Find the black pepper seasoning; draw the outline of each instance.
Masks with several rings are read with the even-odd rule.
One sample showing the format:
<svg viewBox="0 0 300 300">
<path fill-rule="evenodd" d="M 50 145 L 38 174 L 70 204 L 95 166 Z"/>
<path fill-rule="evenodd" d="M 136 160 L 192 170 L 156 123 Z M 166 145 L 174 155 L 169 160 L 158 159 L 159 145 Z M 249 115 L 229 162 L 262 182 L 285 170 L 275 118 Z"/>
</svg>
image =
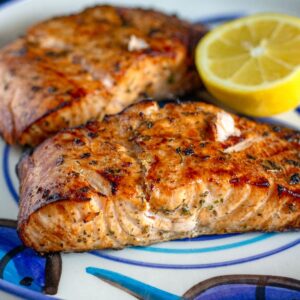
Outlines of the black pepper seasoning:
<svg viewBox="0 0 300 300">
<path fill-rule="evenodd" d="M 294 173 L 296 174 L 291 175 L 289 182 L 290 185 L 295 185 L 300 183 L 300 174 L 298 173 Z"/>
</svg>

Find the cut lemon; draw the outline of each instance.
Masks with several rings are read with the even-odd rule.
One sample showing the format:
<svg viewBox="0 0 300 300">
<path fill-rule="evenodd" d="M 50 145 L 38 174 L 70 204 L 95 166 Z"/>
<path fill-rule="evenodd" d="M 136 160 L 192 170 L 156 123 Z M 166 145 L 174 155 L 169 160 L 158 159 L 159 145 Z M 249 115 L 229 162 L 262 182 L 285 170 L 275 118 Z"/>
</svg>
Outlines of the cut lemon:
<svg viewBox="0 0 300 300">
<path fill-rule="evenodd" d="M 267 116 L 279 113 L 294 108 L 299 104 L 300 96 L 300 19 L 286 15 L 276 14 L 260 14 L 239 19 L 216 28 L 204 37 L 199 43 L 196 49 L 196 64 L 199 72 L 208 90 L 220 101 L 239 112 L 253 116 Z"/>
</svg>

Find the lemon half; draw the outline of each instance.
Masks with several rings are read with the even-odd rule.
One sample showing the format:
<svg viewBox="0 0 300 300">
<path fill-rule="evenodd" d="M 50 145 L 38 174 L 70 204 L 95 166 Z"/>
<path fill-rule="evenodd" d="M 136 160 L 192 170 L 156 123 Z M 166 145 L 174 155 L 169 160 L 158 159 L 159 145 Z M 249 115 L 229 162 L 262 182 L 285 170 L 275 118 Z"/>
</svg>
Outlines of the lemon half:
<svg viewBox="0 0 300 300">
<path fill-rule="evenodd" d="M 205 36 L 199 43 L 196 49 L 196 66 L 208 90 L 220 101 L 239 112 L 253 116 L 268 116 L 286 111 L 295 107 L 299 104 L 300 96 L 300 19 L 282 14 L 258 14 L 233 21 L 218 27 Z"/>
</svg>

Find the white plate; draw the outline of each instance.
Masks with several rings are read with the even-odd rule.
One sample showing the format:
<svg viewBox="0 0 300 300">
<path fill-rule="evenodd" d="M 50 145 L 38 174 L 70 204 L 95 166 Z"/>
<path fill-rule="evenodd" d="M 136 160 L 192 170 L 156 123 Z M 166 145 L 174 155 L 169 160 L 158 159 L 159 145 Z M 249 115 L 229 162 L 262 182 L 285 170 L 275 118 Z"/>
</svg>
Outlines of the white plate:
<svg viewBox="0 0 300 300">
<path fill-rule="evenodd" d="M 266 283 L 266 277 L 261 275 L 284 276 L 300 280 L 300 233 L 268 234 L 248 234 L 204 237 L 188 241 L 175 241 L 142 248 L 132 248 L 120 251 L 99 251 L 90 253 L 62 255 L 62 274 L 57 295 L 55 297 L 66 299 L 131 299 L 135 298 L 127 291 L 148 299 L 178 299 L 194 285 L 199 284 L 193 293 L 195 299 L 240 299 L 241 294 L 247 299 L 265 296 L 266 299 L 300 299 L 300 281 L 294 282 L 288 279 L 274 278 Z M 50 299 L 40 292 L 44 284 L 45 258 L 38 257 L 31 250 L 21 248 L 15 229 L 2 226 L 0 230 L 0 280 L 0 299 L 15 299 L 16 295 L 28 299 Z M 253 1 L 231 0 L 224 1 L 218 0 L 196 0 L 114 1 L 104 1 L 125 5 L 155 7 L 171 13 L 176 13 L 185 18 L 195 21 L 203 20 L 214 26 L 226 19 L 260 11 L 282 12 L 300 16 L 300 1 L 296 0 L 264 0 Z M 10 1 L 0 7 L 0 46 L 13 39 L 24 32 L 27 26 L 40 20 L 53 16 L 77 11 L 89 5 L 94 5 L 94 1 L 84 0 L 54 0 L 50 1 L 30 0 Z M 1 139 L 0 144 L 0 192 L 0 218 L 17 219 L 18 183 L 14 169 L 20 155 L 20 149 L 7 146 Z M 300 110 L 278 115 L 272 121 L 300 128 Z M 233 274 L 255 274 L 253 277 L 246 276 L 228 277 Z M 206 284 L 200 283 L 210 278 Z M 114 288 L 113 281 L 119 286 Z M 219 280 L 213 277 L 222 276 Z"/>
</svg>

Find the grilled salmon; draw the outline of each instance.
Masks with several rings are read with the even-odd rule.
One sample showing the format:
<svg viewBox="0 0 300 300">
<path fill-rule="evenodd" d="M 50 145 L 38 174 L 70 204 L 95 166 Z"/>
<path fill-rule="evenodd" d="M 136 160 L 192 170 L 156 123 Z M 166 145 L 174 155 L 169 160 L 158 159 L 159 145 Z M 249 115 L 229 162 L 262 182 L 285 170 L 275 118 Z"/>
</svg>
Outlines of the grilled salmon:
<svg viewBox="0 0 300 300">
<path fill-rule="evenodd" d="M 19 234 L 26 245 L 41 252 L 58 251 L 83 251 L 92 249 L 121 248 L 130 245 L 143 245 L 180 238 L 193 237 L 204 234 L 216 234 L 255 231 L 282 231 L 300 228 L 300 132 L 256 122 L 230 114 L 216 107 L 198 102 L 170 103 L 160 108 L 156 102 L 146 101 L 133 105 L 119 114 L 107 117 L 101 122 L 90 122 L 79 128 L 62 131 L 41 144 L 31 153 L 26 154 L 19 163 L 18 171 L 21 184 L 18 226 Z"/>
<path fill-rule="evenodd" d="M 106 6 L 96 6 L 74 15 L 59 17 L 43 22 L 30 28 L 26 35 L 0 50 L 0 133 L 9 144 L 36 145 L 61 129 L 80 125 L 91 119 L 102 118 L 104 114 L 117 113 L 130 104 L 143 98 L 152 97 L 156 99 L 181 95 L 200 86 L 200 81 L 193 63 L 193 51 L 197 42 L 206 31 L 202 25 L 192 25 L 175 17 L 151 10 Z"/>
</svg>

